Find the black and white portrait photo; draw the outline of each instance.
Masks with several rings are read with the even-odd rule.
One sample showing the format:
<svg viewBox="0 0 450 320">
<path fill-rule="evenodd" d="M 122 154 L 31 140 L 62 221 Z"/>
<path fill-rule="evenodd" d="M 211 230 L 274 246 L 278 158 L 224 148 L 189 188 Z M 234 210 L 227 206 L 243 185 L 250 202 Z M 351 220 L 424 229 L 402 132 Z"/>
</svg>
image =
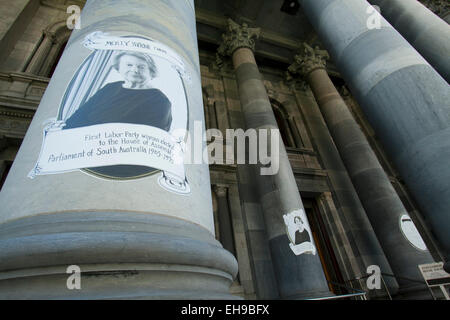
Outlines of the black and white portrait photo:
<svg viewBox="0 0 450 320">
<path fill-rule="evenodd" d="M 294 218 L 294 222 L 296 226 L 297 230 L 295 231 L 294 244 L 294 245 L 298 245 L 304 242 L 311 242 L 311 238 L 309 234 L 301 217 L 299 216 L 295 216 Z"/>
<path fill-rule="evenodd" d="M 153 82 L 159 73 L 153 58 L 149 55 L 144 53 L 136 52 L 119 51 L 114 53 L 112 57 L 112 68 L 121 76 L 123 80 L 116 81 L 107 83 L 85 102 L 65 121 L 66 125 L 63 129 L 67 129 L 91 125 L 116 122 L 140 124 L 153 126 L 169 132 L 172 121 L 171 103 L 167 96 L 159 89 L 155 87 Z"/>
<path fill-rule="evenodd" d="M 127 50 L 95 50 L 82 65 L 68 88 L 59 116 L 61 121 L 65 123 L 63 130 L 108 123 L 120 123 L 146 125 L 169 132 L 178 128 L 187 129 L 187 103 L 181 76 L 169 61 L 160 56 L 149 53 L 144 50 L 135 51 L 129 46 L 141 39 L 134 37 L 123 37 L 120 43 L 111 41 L 116 47 L 121 45 Z M 91 172 L 102 177 L 124 179 L 137 178 L 151 174 L 157 170 L 153 167 L 123 164 L 119 165 L 84 168 Z"/>
<path fill-rule="evenodd" d="M 312 239 L 312 235 L 310 227 L 307 221 L 306 215 L 302 209 L 300 209 L 292 212 L 283 216 L 284 221 L 286 226 L 287 234 L 290 241 L 289 245 L 291 249 L 295 255 L 306 254 L 316 254 L 316 249 L 314 243 Z"/>
<path fill-rule="evenodd" d="M 33 178 L 38 175 L 55 174 L 80 170 L 99 178 L 114 180 L 127 180 L 141 178 L 161 172 L 158 182 L 160 186 L 172 192 L 186 194 L 190 193 L 184 169 L 184 145 L 187 137 L 189 109 L 185 86 L 190 80 L 181 57 L 168 46 L 144 37 L 133 35 L 113 35 L 100 32 L 93 32 L 87 36 L 82 44 L 85 51 L 90 52 L 75 72 L 64 93 L 56 118 L 50 119 L 43 129 L 43 142 L 40 157 L 28 177 Z"/>
</svg>

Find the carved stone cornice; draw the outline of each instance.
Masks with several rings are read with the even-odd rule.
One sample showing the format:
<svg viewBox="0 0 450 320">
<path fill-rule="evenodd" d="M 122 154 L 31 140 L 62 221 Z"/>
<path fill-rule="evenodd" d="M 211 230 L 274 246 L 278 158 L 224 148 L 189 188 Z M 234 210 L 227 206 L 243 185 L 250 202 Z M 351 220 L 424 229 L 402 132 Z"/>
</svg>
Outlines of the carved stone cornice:
<svg viewBox="0 0 450 320">
<path fill-rule="evenodd" d="M 33 114 L 26 113 L 18 111 L 14 111 L 2 110 L 0 108 L 0 116 L 5 116 L 13 118 L 20 118 L 30 120 L 30 122 L 33 117 Z"/>
<path fill-rule="evenodd" d="M 306 78 L 308 74 L 317 69 L 326 69 L 326 62 L 330 57 L 326 50 L 322 50 L 318 47 L 313 48 L 304 42 L 303 47 L 303 52 L 299 54 L 294 57 L 294 63 L 288 67 L 287 76 L 287 81 L 291 81 L 294 75 L 299 75 L 304 78 Z"/>
<path fill-rule="evenodd" d="M 443 18 L 448 14 L 450 13 L 450 2 L 447 0 L 419 0 L 420 2 L 434 13 L 440 17 Z"/>
<path fill-rule="evenodd" d="M 36 75 L 24 72 L 4 72 L 0 71 L 0 81 L 3 80 L 10 81 L 35 82 L 39 83 L 45 86 L 47 86 L 50 80 L 49 78 Z"/>
<path fill-rule="evenodd" d="M 22 139 L 25 135 L 31 122 L 31 119 L 27 121 L 26 119 L 22 119 L 7 117 L 2 116 L 4 115 L 0 115 L 0 134 L 7 136 L 11 136 L 16 137 Z"/>
<path fill-rule="evenodd" d="M 231 19 L 228 19 L 227 32 L 221 36 L 223 40 L 218 50 L 218 54 L 223 57 L 226 56 L 231 56 L 237 49 L 242 48 L 248 48 L 254 51 L 255 49 L 255 41 L 259 38 L 260 32 L 260 28 L 249 28 L 247 24 L 242 24 L 242 26 L 238 24 Z"/>
</svg>

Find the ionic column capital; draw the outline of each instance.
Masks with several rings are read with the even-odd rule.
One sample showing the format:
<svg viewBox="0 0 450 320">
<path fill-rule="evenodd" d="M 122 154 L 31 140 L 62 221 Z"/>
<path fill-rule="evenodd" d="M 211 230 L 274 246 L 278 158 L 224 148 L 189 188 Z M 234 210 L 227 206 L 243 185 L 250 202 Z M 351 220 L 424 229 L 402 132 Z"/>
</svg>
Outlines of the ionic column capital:
<svg viewBox="0 0 450 320">
<path fill-rule="evenodd" d="M 298 74 L 303 77 L 305 77 L 311 72 L 317 69 L 325 69 L 326 65 L 326 62 L 330 57 L 326 50 L 322 50 L 318 47 L 313 48 L 304 42 L 303 47 L 303 52 L 299 54 L 294 57 L 294 63 L 288 67 L 288 74 L 293 75 Z"/>
<path fill-rule="evenodd" d="M 231 19 L 228 19 L 228 23 L 227 30 L 222 36 L 223 41 L 218 50 L 218 54 L 221 56 L 231 56 L 237 49 L 242 48 L 248 48 L 254 52 L 255 46 L 255 41 L 259 38 L 260 32 L 260 28 L 249 28 L 247 24 L 242 24 L 242 26 L 238 24 Z"/>
</svg>

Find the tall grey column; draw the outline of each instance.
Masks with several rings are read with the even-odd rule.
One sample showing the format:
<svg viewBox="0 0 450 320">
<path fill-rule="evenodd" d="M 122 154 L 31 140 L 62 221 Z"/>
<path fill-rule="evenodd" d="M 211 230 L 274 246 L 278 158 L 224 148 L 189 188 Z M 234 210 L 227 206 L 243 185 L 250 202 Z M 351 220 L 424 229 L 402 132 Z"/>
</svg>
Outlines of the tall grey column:
<svg viewBox="0 0 450 320">
<path fill-rule="evenodd" d="M 0 29 L 0 43 L 8 32 L 13 26 L 15 22 L 26 7 L 32 1 L 28 0 L 20 0 L 10 3 L 3 2 L 3 9 L 0 15 L 3 23 Z"/>
<path fill-rule="evenodd" d="M 295 57 L 295 62 L 287 69 L 292 73 L 298 73 L 308 81 L 317 101 L 341 157 L 345 165 L 379 241 L 400 286 L 400 292 L 423 289 L 427 290 L 426 284 L 420 285 L 423 279 L 417 265 L 434 262 L 431 256 L 425 247 L 415 247 L 416 243 L 407 239 L 401 229 L 403 219 L 409 218 L 408 213 L 397 194 L 360 128 L 330 79 L 325 69 L 326 61 L 329 57 L 327 52 L 318 48 L 312 48 L 305 44 L 303 53 Z M 386 270 L 380 270 L 385 273 L 390 273 Z M 418 282 L 405 280 L 407 278 Z"/>
<path fill-rule="evenodd" d="M 237 263 L 234 257 L 215 240 L 209 171 L 207 164 L 184 165 L 186 177 L 190 187 L 182 195 L 177 185 L 163 187 L 162 171 L 136 177 L 112 178 L 96 173 L 95 168 L 46 175 L 42 174 L 42 167 L 36 167 L 34 180 L 28 177 L 40 154 L 44 125 L 56 116 L 63 96 L 80 66 L 87 67 L 93 56 L 89 45 L 97 45 L 100 58 L 107 56 L 102 46 L 119 51 L 110 69 L 105 61 L 100 59 L 106 71 L 116 68 L 122 77 L 132 83 L 142 83 L 142 78 L 149 79 L 148 72 L 158 67 L 158 78 L 154 79 L 155 86 L 135 93 L 153 92 L 164 102 L 163 96 L 155 88 L 165 90 L 168 101 L 183 96 L 189 108 L 184 109 L 172 103 L 172 118 L 181 128 L 188 126 L 191 135 L 194 130 L 194 121 L 204 122 L 194 7 L 193 1 L 164 0 L 147 1 L 133 0 L 100 1 L 88 0 L 81 16 L 81 29 L 74 31 L 27 133 L 0 196 L 0 299 L 233 299 L 228 290 L 237 272 Z M 96 135 L 86 135 L 85 139 L 99 139 L 101 143 L 135 143 L 148 139 L 162 150 L 154 133 L 162 134 L 164 130 L 153 128 L 152 136 L 112 140 Z M 67 267 L 77 265 L 81 271 L 80 289 L 75 288 L 76 282 L 68 281 Z M 58 154 L 41 162 L 64 160 L 87 156 L 82 153 L 76 155 Z M 124 119 L 123 123 L 114 123 L 109 136 L 120 133 L 118 124 L 127 130 L 132 124 Z M 180 72 L 180 76 L 172 77 L 170 89 L 155 81 Z M 69 133 L 99 127 L 107 124 L 62 130 Z M 136 100 L 124 99 L 126 110 L 136 107 Z M 129 162 L 114 168 L 125 175 Z M 151 130 L 150 125 L 134 125 L 133 130 Z M 96 108 L 101 108 L 101 100 L 95 94 L 92 98 Z M 73 139 L 59 144 L 61 148 L 78 141 Z M 45 131 L 46 140 L 58 127 Z M 100 151 L 114 153 L 114 146 Z M 149 170 L 145 165 L 134 170 Z M 184 71 L 173 68 L 182 64 Z M 145 149 L 135 147 L 134 152 L 140 152 Z M 185 119 L 178 116 L 186 110 Z M 120 152 L 131 152 L 123 147 Z M 148 116 L 144 111 L 139 118 Z M 177 100 L 179 105 L 183 105 L 183 100 Z"/>
<path fill-rule="evenodd" d="M 217 196 L 218 206 L 218 217 L 219 223 L 220 241 L 225 249 L 232 253 L 234 255 L 236 254 L 235 249 L 231 218 L 230 215 L 227 195 L 228 191 L 228 187 L 221 185 L 217 185 L 214 187 L 214 191 Z"/>
<path fill-rule="evenodd" d="M 3 1 L 2 6 L 2 12 L 0 12 L 0 19 L 2 22 L 0 26 L 0 66 L 4 69 L 8 70 L 9 66 L 4 63 L 13 50 L 17 42 L 23 34 L 28 26 L 31 20 L 36 13 L 40 5 L 40 0 L 17 0 L 12 2 Z"/>
<path fill-rule="evenodd" d="M 296 299 L 330 295 L 326 279 L 323 271 L 318 253 L 310 254 L 305 253 L 298 255 L 294 254 L 290 247 L 291 242 L 288 237 L 284 220 L 284 215 L 304 210 L 293 172 L 291 167 L 281 138 L 278 133 L 279 149 L 279 171 L 273 175 L 261 175 L 258 169 L 254 171 L 254 177 L 257 184 L 270 246 L 270 250 L 281 298 Z M 223 37 L 223 41 L 218 51 L 221 56 L 231 55 L 235 71 L 241 104 L 247 129 L 267 130 L 272 134 L 276 134 L 278 129 L 276 120 L 253 53 L 255 41 L 259 33 L 259 29 L 248 28 L 245 24 L 241 26 L 229 19 L 228 24 L 228 31 Z M 277 152 L 277 150 L 269 145 L 270 152 Z M 308 223 L 305 215 L 304 224 Z M 312 235 L 310 241 L 313 242 Z"/>
<path fill-rule="evenodd" d="M 449 24 L 436 15 L 417 0 L 368 0 L 372 5 L 376 5 L 380 7 L 382 16 L 414 47 L 447 82 L 450 82 L 450 28 Z"/>
<path fill-rule="evenodd" d="M 369 266 L 376 265 L 386 273 L 393 274 L 392 270 L 384 253 L 348 173 L 331 136 L 318 106 L 312 93 L 307 91 L 301 94 L 296 93 L 297 104 L 301 106 L 302 112 L 321 162 L 326 170 L 330 185 L 333 190 L 333 201 L 340 216 L 340 232 L 344 234 L 349 247 L 346 251 L 346 255 L 349 259 L 346 266 L 351 269 L 345 280 L 354 283 L 355 279 L 365 275 Z M 394 277 L 386 277 L 385 281 L 390 294 L 396 294 L 399 289 L 398 283 Z M 368 290 L 369 297 L 387 296 L 386 290 L 384 286 L 378 290 Z M 363 281 L 359 283 L 362 289 L 367 289 L 367 283 Z M 346 245 L 341 243 L 341 247 Z"/>
<path fill-rule="evenodd" d="M 369 5 L 367 1 L 353 0 L 301 0 L 302 7 L 353 93 L 405 182 L 421 209 L 440 245 L 447 260 L 450 258 L 450 216 L 446 213 L 450 211 L 450 132 L 450 91 L 447 83 L 411 46 L 397 31 L 381 17 L 382 25 L 380 29 L 368 29 L 367 22 Z"/>
</svg>

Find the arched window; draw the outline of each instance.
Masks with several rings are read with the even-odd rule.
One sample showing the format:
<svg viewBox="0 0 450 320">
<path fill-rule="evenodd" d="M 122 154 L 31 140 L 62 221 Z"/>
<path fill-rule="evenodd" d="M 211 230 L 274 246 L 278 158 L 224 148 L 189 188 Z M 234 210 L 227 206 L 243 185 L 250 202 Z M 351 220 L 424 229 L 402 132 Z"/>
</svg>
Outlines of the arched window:
<svg viewBox="0 0 450 320">
<path fill-rule="evenodd" d="M 66 21 L 61 21 L 51 25 L 45 29 L 38 45 L 25 68 L 25 72 L 45 77 L 51 77 L 64 50 L 71 32 L 66 25 Z"/>
<path fill-rule="evenodd" d="M 51 66 L 50 71 L 49 70 L 48 74 L 46 69 L 45 72 L 44 76 L 51 78 L 52 77 L 58 63 L 64 51 L 67 44 L 67 41 L 65 41 L 61 46 L 59 49 L 59 51 L 56 56 L 53 62 L 48 65 Z"/>
<path fill-rule="evenodd" d="M 283 142 L 286 147 L 290 147 L 295 148 L 296 146 L 288 120 L 288 117 L 286 113 L 282 104 L 277 101 L 273 99 L 270 99 L 270 100 L 275 117 Z"/>
</svg>

